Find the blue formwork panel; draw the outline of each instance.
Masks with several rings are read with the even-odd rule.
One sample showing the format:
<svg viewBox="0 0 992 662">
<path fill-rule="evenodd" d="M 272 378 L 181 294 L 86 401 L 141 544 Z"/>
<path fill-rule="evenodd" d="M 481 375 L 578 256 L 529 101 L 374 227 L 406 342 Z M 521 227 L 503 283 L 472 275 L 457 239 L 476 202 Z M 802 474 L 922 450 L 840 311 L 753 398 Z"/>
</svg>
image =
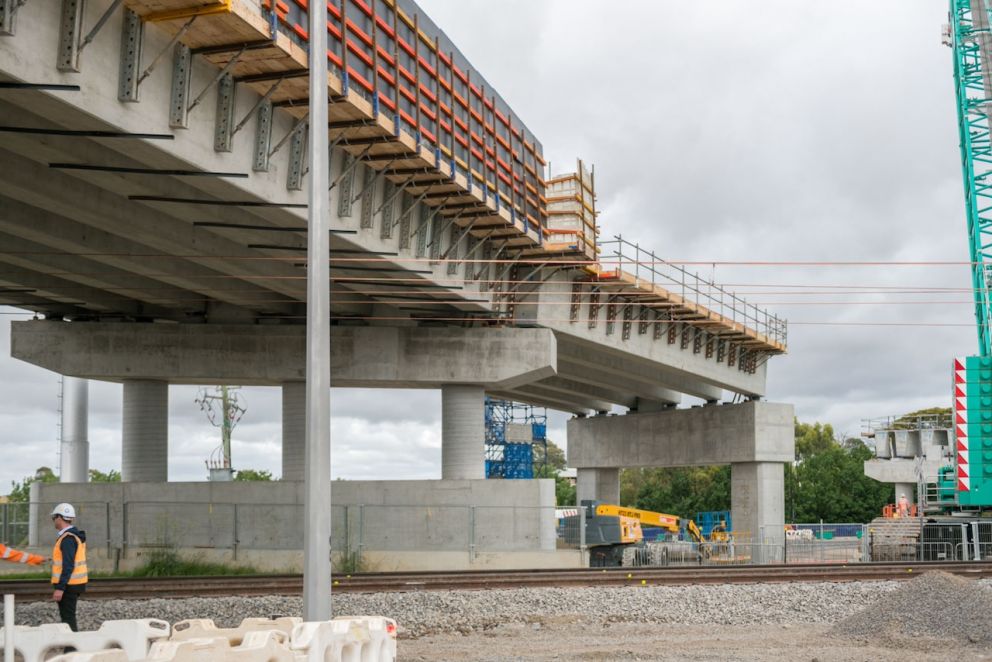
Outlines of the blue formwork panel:
<svg viewBox="0 0 992 662">
<path fill-rule="evenodd" d="M 532 424 L 532 439 L 535 441 L 542 441 L 546 439 L 547 429 L 546 423 L 540 423 L 536 422 Z"/>
<path fill-rule="evenodd" d="M 509 443 L 504 446 L 504 478 L 527 479 L 533 478 L 533 449 L 531 444 L 525 444 Z"/>
</svg>

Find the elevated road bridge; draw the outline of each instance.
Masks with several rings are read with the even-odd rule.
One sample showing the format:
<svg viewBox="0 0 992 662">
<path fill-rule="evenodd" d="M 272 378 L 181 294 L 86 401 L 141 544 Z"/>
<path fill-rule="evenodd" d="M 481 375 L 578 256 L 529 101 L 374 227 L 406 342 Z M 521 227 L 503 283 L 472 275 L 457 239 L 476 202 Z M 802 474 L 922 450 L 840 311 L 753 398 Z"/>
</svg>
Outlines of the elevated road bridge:
<svg viewBox="0 0 992 662">
<path fill-rule="evenodd" d="M 0 303 L 37 313 L 37 320 L 13 323 L 12 355 L 64 375 L 124 382 L 124 479 L 165 481 L 167 385 L 174 382 L 282 385 L 284 398 L 284 480 L 302 477 L 302 412 L 306 275 L 306 148 L 308 131 L 326 131 L 330 153 L 332 378 L 336 386 L 441 388 L 444 405 L 443 479 L 482 478 L 482 398 L 484 393 L 570 412 L 583 417 L 622 406 L 646 416 L 668 412 L 687 394 L 714 404 L 736 396 L 756 400 L 765 394 L 767 361 L 788 349 L 785 321 L 627 241 L 597 239 L 594 182 L 580 162 L 574 173 L 548 174 L 540 142 L 442 32 L 409 0 L 335 0 L 329 3 L 330 120 L 326 129 L 308 123 L 306 2 L 293 0 L 0 0 Z M 580 483 L 597 496 L 611 497 L 619 465 L 580 467 Z M 752 412 L 744 416 L 750 453 L 706 460 L 761 464 L 761 425 Z M 781 501 L 781 464 L 771 487 Z"/>
</svg>

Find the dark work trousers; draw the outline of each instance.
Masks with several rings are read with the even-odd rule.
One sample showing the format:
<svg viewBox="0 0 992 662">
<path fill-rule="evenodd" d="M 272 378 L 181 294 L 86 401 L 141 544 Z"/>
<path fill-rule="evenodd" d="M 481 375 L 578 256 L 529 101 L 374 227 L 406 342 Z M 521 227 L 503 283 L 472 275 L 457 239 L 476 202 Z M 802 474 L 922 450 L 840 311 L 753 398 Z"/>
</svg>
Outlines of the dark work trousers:
<svg viewBox="0 0 992 662">
<path fill-rule="evenodd" d="M 69 586 L 63 593 L 62 599 L 58 603 L 60 618 L 62 622 L 68 624 L 73 632 L 77 632 L 78 630 L 76 613 L 77 603 L 81 595 L 85 590 L 85 585 Z"/>
</svg>

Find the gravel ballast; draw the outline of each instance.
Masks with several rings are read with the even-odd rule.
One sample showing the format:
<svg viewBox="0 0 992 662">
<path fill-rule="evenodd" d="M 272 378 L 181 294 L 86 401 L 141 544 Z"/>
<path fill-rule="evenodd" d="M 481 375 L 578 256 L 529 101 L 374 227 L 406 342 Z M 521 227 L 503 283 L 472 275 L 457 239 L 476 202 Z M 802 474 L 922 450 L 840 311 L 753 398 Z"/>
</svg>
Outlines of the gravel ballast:
<svg viewBox="0 0 992 662">
<path fill-rule="evenodd" d="M 537 625 L 550 622 L 620 623 L 624 622 L 732 625 L 810 623 L 834 623 L 872 604 L 883 593 L 892 592 L 902 585 L 898 582 L 808 583 L 714 585 L 504 589 L 500 590 L 358 594 L 341 594 L 334 597 L 335 614 L 380 614 L 396 619 L 402 636 L 417 637 L 435 633 L 472 632 L 514 623 Z M 230 627 L 251 616 L 301 615 L 302 603 L 299 597 L 270 596 L 237 598 L 152 599 L 143 601 L 84 600 L 79 603 L 80 629 L 95 629 L 103 619 L 158 618 L 172 623 L 189 618 L 212 618 L 220 627 Z M 26 603 L 17 607 L 17 623 L 29 625 L 58 621 L 55 603 Z"/>
<path fill-rule="evenodd" d="M 976 644 L 992 645 L 992 631 L 988 626 L 988 618 L 992 611 L 992 589 L 984 582 L 978 582 L 942 572 L 929 572 L 914 580 L 900 585 L 896 590 L 888 592 L 862 610 L 840 621 L 831 631 L 833 636 L 872 639 L 886 638 L 890 639 L 928 637 L 935 639 L 949 639 Z"/>
</svg>

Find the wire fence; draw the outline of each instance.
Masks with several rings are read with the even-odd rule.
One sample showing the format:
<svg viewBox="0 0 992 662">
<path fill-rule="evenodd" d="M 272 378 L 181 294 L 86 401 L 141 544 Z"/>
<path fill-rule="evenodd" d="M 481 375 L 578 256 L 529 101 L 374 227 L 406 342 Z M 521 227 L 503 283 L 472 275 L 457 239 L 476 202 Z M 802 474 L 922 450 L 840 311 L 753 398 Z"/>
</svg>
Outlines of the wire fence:
<svg viewBox="0 0 992 662">
<path fill-rule="evenodd" d="M 917 531 L 895 535 L 876 526 L 857 523 L 801 523 L 787 525 L 784 531 L 720 532 L 700 542 L 687 539 L 686 535 L 667 533 L 611 550 L 586 538 L 586 522 L 577 508 L 556 513 L 554 508 L 518 506 L 337 504 L 332 507 L 332 551 L 360 556 L 367 552 L 467 552 L 471 557 L 486 552 L 584 550 L 593 564 L 645 567 L 658 566 L 785 564 L 842 564 L 879 562 L 992 560 L 992 523 L 923 524 Z M 77 502 L 78 526 L 86 531 L 89 548 L 105 548 L 109 552 L 160 548 L 230 550 L 236 559 L 239 551 L 294 551 L 303 549 L 303 504 L 247 503 L 151 502 Z M 0 503 L 0 542 L 16 547 L 46 546 L 55 534 L 48 514 L 55 503 Z"/>
</svg>

